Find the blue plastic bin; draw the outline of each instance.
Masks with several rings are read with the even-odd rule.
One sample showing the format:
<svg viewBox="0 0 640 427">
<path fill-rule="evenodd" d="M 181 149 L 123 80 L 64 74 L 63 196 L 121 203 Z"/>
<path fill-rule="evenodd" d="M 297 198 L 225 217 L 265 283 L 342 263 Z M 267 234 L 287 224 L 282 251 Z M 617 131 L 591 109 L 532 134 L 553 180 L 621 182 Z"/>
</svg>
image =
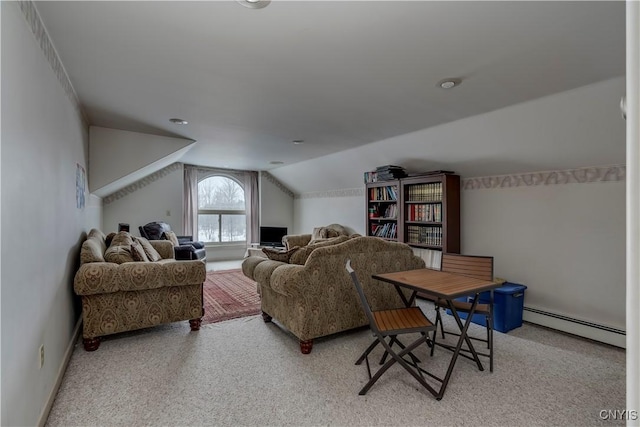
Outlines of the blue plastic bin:
<svg viewBox="0 0 640 427">
<path fill-rule="evenodd" d="M 522 325 L 523 313 L 524 294 L 527 286 L 508 282 L 505 282 L 501 287 L 494 289 L 494 303 L 493 307 L 494 325 L 494 330 L 501 332 L 507 332 Z M 486 326 L 486 318 L 484 315 L 476 314 L 472 317 L 472 322 L 482 326 Z M 490 299 L 490 291 L 480 293 L 479 303 L 489 303 Z M 466 319 L 467 313 L 459 312 L 460 319 Z M 463 297 L 457 299 L 463 301 L 467 301 L 472 297 Z M 452 314 L 450 310 L 446 310 L 448 314 Z"/>
</svg>

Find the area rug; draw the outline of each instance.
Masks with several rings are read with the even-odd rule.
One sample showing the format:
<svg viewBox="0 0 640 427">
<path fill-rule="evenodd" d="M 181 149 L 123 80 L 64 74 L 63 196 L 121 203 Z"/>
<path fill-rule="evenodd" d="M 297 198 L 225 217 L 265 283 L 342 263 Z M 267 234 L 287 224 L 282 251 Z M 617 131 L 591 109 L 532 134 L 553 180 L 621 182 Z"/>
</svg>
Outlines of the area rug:
<svg viewBox="0 0 640 427">
<path fill-rule="evenodd" d="M 203 286 L 205 315 L 202 320 L 202 325 L 219 322 L 231 319 L 260 314 L 260 299 L 256 289 L 256 283 L 244 275 L 240 269 L 233 270 L 211 271 L 207 272 L 206 279 Z"/>
</svg>

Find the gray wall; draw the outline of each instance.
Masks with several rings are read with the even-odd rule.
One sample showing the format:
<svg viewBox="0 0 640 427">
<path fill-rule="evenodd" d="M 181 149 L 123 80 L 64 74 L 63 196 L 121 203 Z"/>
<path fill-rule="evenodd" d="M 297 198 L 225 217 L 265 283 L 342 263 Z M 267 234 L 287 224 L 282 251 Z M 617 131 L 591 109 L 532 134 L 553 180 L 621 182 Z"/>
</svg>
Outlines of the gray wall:
<svg viewBox="0 0 640 427">
<path fill-rule="evenodd" d="M 293 193 L 292 193 L 267 172 L 261 172 L 259 178 L 260 206 L 260 225 L 264 226 L 287 227 L 289 234 L 293 234 L 294 225 L 293 210 Z"/>
<path fill-rule="evenodd" d="M 18 2 L 1 2 L 2 74 L 2 99 L 1 218 L 2 238 L 1 303 L 2 425 L 36 425 L 48 404 L 52 402 L 56 382 L 63 374 L 65 355 L 73 349 L 74 328 L 78 323 L 80 308 L 72 289 L 72 279 L 79 262 L 79 249 L 84 236 L 89 229 L 100 225 L 100 200 L 89 196 L 84 210 L 76 208 L 76 163 L 87 169 L 88 129 L 57 77 L 25 19 Z M 39 348 L 43 343 L 45 350 L 45 363 L 39 369 Z"/>
</svg>

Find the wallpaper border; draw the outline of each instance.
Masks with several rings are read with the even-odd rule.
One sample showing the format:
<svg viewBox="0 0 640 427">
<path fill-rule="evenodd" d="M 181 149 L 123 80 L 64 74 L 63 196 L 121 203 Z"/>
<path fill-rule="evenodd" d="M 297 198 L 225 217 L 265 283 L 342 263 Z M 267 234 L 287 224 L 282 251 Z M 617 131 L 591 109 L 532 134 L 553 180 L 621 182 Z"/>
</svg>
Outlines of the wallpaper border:
<svg viewBox="0 0 640 427">
<path fill-rule="evenodd" d="M 106 205 L 124 197 L 176 171 L 182 169 L 182 163 L 176 162 L 149 175 L 103 198 L 103 204 Z"/>
<path fill-rule="evenodd" d="M 266 171 L 260 171 L 260 174 L 270 182 L 280 189 L 282 192 L 293 198 L 295 197 L 294 193 L 287 187 L 283 184 L 276 178 L 268 172 Z"/>
<path fill-rule="evenodd" d="M 609 182 L 624 181 L 626 177 L 626 167 L 623 165 L 613 165 L 609 166 L 600 166 L 551 171 L 545 171 L 528 173 L 491 176 L 463 179 L 461 183 L 462 190 L 494 189 L 503 188 L 526 187 L 545 185 L 553 185 L 577 183 Z"/>
<path fill-rule="evenodd" d="M 329 190 L 323 191 L 309 192 L 300 194 L 296 196 L 296 199 L 328 198 L 349 197 L 364 197 L 365 193 L 364 188 L 351 188 L 347 189 Z"/>
<path fill-rule="evenodd" d="M 18 2 L 18 3 L 26 21 L 40 46 L 43 53 L 57 77 L 61 85 L 71 102 L 78 112 L 84 124 L 88 127 L 88 120 L 77 95 L 71 83 L 67 73 L 50 38 L 33 1 L 27 0 Z"/>
</svg>

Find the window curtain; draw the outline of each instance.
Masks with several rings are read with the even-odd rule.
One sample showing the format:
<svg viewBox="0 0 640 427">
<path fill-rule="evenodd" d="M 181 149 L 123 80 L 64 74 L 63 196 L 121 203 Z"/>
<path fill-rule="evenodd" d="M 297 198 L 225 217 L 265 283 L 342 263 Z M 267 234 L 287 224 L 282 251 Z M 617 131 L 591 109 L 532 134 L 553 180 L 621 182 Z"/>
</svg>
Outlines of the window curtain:
<svg viewBox="0 0 640 427">
<path fill-rule="evenodd" d="M 246 171 L 244 178 L 245 201 L 246 211 L 246 221 L 247 245 L 253 242 L 258 242 L 259 236 L 259 203 L 258 180 L 258 173 L 254 171 Z"/>
<path fill-rule="evenodd" d="M 198 173 L 197 168 L 189 165 L 184 165 L 184 198 L 183 221 L 183 231 L 185 235 L 192 235 L 194 240 L 198 240 L 198 229 L 197 225 L 198 211 L 197 201 L 198 203 Z"/>
<path fill-rule="evenodd" d="M 242 185 L 245 193 L 246 231 L 247 247 L 252 241 L 259 239 L 259 202 L 258 179 L 258 172 L 252 171 L 248 171 L 212 168 L 207 168 L 190 165 L 184 165 L 184 219 L 183 221 L 185 232 L 192 235 L 197 239 L 198 229 L 197 223 L 198 213 L 198 208 L 197 204 L 198 198 L 198 182 L 212 175 L 218 175 L 230 177 L 234 179 Z"/>
</svg>

